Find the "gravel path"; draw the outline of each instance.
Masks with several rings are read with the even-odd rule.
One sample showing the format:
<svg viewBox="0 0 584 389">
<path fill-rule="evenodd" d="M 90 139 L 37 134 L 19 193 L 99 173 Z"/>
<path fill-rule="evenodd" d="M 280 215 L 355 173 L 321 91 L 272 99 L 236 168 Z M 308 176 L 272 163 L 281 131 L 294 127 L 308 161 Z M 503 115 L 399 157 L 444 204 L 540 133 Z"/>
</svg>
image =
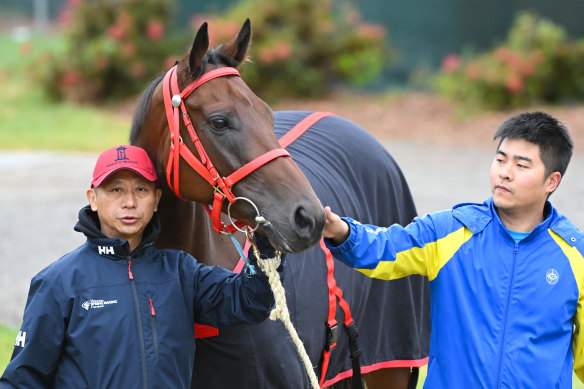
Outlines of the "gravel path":
<svg viewBox="0 0 584 389">
<path fill-rule="evenodd" d="M 0 322 L 13 326 L 20 324 L 28 290 L 30 279 L 44 267 L 83 242 L 85 237 L 71 229 L 77 220 L 77 211 L 87 203 L 85 193 L 97 154 L 36 152 L 1 152 L 0 157 Z M 486 148 L 466 148 L 402 142 L 384 142 L 387 148 L 401 166 L 412 190 L 420 214 L 446 209 L 459 202 L 481 202 L 489 196 L 488 170 L 494 153 Z M 584 168 L 584 154 L 576 154 L 558 191 L 551 197 L 554 204 L 580 227 L 584 227 L 584 180 L 579 179 L 579 174 Z"/>
</svg>

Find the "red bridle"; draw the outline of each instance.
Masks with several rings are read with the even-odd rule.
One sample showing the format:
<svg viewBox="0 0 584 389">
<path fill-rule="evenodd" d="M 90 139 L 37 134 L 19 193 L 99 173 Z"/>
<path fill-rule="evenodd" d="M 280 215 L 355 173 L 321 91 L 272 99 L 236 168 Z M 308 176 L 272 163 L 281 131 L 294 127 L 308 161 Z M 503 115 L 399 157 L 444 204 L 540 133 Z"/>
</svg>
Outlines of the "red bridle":
<svg viewBox="0 0 584 389">
<path fill-rule="evenodd" d="M 221 177 L 208 156 L 196 132 L 185 107 L 184 100 L 196 89 L 203 84 L 215 78 L 226 76 L 240 76 L 238 71 L 231 67 L 220 68 L 209 71 L 185 87 L 181 93 L 178 86 L 177 75 L 177 64 L 166 73 L 163 82 L 163 94 L 170 135 L 170 150 L 166 173 L 168 185 L 180 199 L 179 178 L 179 162 L 181 157 L 202 177 L 215 189 L 214 199 L 211 211 L 207 206 L 207 211 L 213 220 L 213 227 L 216 232 L 232 232 L 237 229 L 232 225 L 226 227 L 221 218 L 222 203 L 225 198 L 231 203 L 235 203 L 236 199 L 231 189 L 233 185 L 251 173 L 267 163 L 279 157 L 290 157 L 289 153 L 282 148 L 270 150 L 244 165 L 227 177 Z M 200 161 L 184 143 L 180 133 L 179 108 L 184 123 L 197 150 Z M 238 226 L 243 227 L 243 223 L 237 222 Z"/>
</svg>

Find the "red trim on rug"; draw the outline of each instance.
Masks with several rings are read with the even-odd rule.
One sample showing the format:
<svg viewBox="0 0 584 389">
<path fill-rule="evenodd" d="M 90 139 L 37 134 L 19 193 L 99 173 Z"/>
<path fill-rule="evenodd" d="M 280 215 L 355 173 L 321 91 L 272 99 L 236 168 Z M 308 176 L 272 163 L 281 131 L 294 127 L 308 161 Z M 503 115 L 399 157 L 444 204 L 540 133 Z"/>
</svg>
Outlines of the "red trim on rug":
<svg viewBox="0 0 584 389">
<path fill-rule="evenodd" d="M 385 368 L 410 367 L 420 367 L 424 366 L 428 364 L 429 357 L 417 360 L 397 360 L 382 362 L 366 366 L 361 366 L 361 373 L 364 374 L 380 369 Z M 340 373 L 333 378 L 324 382 L 321 387 L 326 387 L 334 384 L 343 379 L 350 378 L 352 375 L 352 370 L 347 370 L 347 371 Z"/>
</svg>

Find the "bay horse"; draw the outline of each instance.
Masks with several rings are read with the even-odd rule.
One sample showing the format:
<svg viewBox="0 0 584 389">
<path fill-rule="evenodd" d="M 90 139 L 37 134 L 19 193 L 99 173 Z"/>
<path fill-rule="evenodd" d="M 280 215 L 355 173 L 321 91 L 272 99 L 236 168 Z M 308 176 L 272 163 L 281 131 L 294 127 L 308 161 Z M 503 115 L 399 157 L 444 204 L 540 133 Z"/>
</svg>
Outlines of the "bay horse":
<svg viewBox="0 0 584 389">
<path fill-rule="evenodd" d="M 190 49 L 166 75 L 160 75 L 145 90 L 136 108 L 129 142 L 145 149 L 156 165 L 163 193 L 158 212 L 163 228 L 156 246 L 186 250 L 200 262 L 236 270 L 241 256 L 232 239 L 243 245 L 246 235 L 228 225 L 232 219 L 257 229 L 255 233 L 266 237 L 272 247 L 286 254 L 284 284 L 290 314 L 323 387 L 338 385 L 353 374 L 350 353 L 358 361 L 368 388 L 407 388 L 420 365 L 427 363 L 429 340 L 429 297 L 427 280 L 417 275 L 389 282 L 368 278 L 330 258 L 320 246 L 324 221 L 323 203 L 340 214 L 377 225 L 406 224 L 416 216 L 416 209 L 404 176 L 396 163 L 383 146 L 361 127 L 339 116 L 325 115 L 307 126 L 306 131 L 284 149 L 279 143 L 295 125 L 310 116 L 310 112 L 296 111 L 273 112 L 243 81 L 236 69 L 246 61 L 251 37 L 249 18 L 235 38 L 220 47 L 210 48 L 207 23 L 201 25 Z M 192 388 L 310 388 L 308 376 L 282 323 L 267 320 L 260 324 L 213 329 L 195 325 L 194 335 L 197 339 Z M 352 317 L 359 334 L 357 351 L 345 332 L 352 328 L 346 317 Z M 336 303 L 337 297 L 343 297 L 351 310 L 346 314 Z M 343 296 L 331 292 L 330 282 L 339 286 Z"/>
</svg>

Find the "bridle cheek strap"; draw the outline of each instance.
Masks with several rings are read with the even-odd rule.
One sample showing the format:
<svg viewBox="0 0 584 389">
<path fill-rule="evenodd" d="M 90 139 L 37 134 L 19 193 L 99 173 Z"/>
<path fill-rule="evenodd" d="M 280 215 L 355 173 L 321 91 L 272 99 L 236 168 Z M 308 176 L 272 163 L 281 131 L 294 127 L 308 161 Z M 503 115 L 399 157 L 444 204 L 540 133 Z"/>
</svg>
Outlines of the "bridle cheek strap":
<svg viewBox="0 0 584 389">
<path fill-rule="evenodd" d="M 207 211 L 213 221 L 213 229 L 218 232 L 232 232 L 236 230 L 233 226 L 226 227 L 221 220 L 222 204 L 225 198 L 232 204 L 236 199 L 230 188 L 240 180 L 267 163 L 279 157 L 290 157 L 289 153 L 282 148 L 271 150 L 249 162 L 225 178 L 221 177 L 208 156 L 196 132 L 185 107 L 184 101 L 193 91 L 206 82 L 222 76 L 239 76 L 237 69 L 229 67 L 214 69 L 204 74 L 199 78 L 191 83 L 181 92 L 178 87 L 177 74 L 177 64 L 166 73 L 163 82 L 163 97 L 170 135 L 170 144 L 169 157 L 166 169 L 166 175 L 168 184 L 171 189 L 181 199 L 179 184 L 179 166 L 181 157 L 202 177 L 215 189 L 212 211 L 207 206 Z M 180 134 L 180 116 L 182 116 L 184 124 L 199 155 L 200 161 L 185 144 Z M 237 222 L 239 228 L 245 224 Z"/>
</svg>

